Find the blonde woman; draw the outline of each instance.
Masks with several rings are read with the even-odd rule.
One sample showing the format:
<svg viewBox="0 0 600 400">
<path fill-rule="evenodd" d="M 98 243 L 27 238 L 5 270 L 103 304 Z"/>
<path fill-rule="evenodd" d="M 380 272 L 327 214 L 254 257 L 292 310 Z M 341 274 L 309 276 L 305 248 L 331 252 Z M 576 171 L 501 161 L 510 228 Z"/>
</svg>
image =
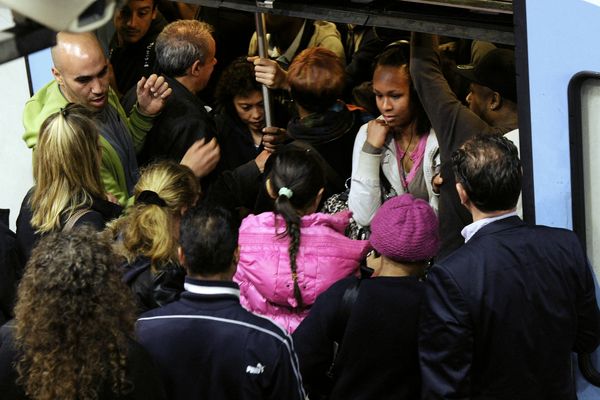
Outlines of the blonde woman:
<svg viewBox="0 0 600 400">
<path fill-rule="evenodd" d="M 32 248 L 42 235 L 52 232 L 77 228 L 83 225 L 90 225 L 97 230 L 104 229 L 106 222 L 117 217 L 121 212 L 121 207 L 108 201 L 105 194 L 100 173 L 101 151 L 99 145 L 99 135 L 92 114 L 81 105 L 69 104 L 60 111 L 49 116 L 41 126 L 38 145 L 33 154 L 33 172 L 35 185 L 29 192 L 23 202 L 17 222 L 17 238 L 19 249 L 25 261 L 29 258 Z"/>
<path fill-rule="evenodd" d="M 169 161 L 164 161 L 149 166 L 144 170 L 134 190 L 135 204 L 129 208 L 124 216 L 112 224 L 110 229 L 117 238 L 116 252 L 126 259 L 124 280 L 131 288 L 135 294 L 139 313 L 158 307 L 176 299 L 183 288 L 185 272 L 178 262 L 177 254 L 180 217 L 197 202 L 199 191 L 199 184 L 193 173 L 188 167 Z"/>
</svg>

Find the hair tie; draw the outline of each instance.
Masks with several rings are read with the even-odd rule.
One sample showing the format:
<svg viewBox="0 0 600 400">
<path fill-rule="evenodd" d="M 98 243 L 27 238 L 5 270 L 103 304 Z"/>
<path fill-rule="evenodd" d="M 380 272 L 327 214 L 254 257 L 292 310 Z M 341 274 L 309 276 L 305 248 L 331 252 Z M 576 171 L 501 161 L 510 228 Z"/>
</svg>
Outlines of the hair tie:
<svg viewBox="0 0 600 400">
<path fill-rule="evenodd" d="M 150 190 L 143 190 L 137 197 L 135 203 L 138 204 L 151 204 L 156 205 L 160 207 L 164 207 L 168 204 L 155 192 Z"/>
<path fill-rule="evenodd" d="M 279 196 L 284 196 L 288 198 L 289 200 L 293 195 L 293 191 L 290 189 L 286 187 L 281 187 L 278 192 Z"/>
<path fill-rule="evenodd" d="M 64 107 L 60 108 L 60 112 L 62 116 L 62 117 L 66 119 L 68 117 L 70 109 L 72 108 L 73 103 L 69 103 Z"/>
</svg>

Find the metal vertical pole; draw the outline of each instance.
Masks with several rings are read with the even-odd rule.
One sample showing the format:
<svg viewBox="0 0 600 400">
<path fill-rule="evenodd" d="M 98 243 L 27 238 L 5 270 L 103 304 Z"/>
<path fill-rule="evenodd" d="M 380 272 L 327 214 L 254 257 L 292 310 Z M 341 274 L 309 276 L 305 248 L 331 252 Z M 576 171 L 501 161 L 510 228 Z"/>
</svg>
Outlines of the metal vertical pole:
<svg viewBox="0 0 600 400">
<path fill-rule="evenodd" d="M 268 49 L 266 39 L 266 30 L 264 13 L 257 12 L 255 15 L 255 21 L 257 38 L 258 48 L 259 57 L 264 58 L 269 58 L 268 53 Z M 272 114 L 272 104 L 271 99 L 270 92 L 266 85 L 262 85 L 262 90 L 265 113 L 265 122 L 267 127 L 273 126 L 272 121 L 273 121 Z"/>
</svg>

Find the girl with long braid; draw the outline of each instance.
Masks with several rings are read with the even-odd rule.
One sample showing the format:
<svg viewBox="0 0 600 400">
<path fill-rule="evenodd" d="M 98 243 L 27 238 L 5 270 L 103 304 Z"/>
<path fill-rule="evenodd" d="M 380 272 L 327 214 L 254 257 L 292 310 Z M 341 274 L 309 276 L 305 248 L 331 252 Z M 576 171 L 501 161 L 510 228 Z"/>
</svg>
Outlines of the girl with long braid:
<svg viewBox="0 0 600 400">
<path fill-rule="evenodd" d="M 351 214 L 347 211 L 331 215 L 316 212 L 322 196 L 325 182 L 323 168 L 313 151 L 299 148 L 289 148 L 272 156 L 272 167 L 266 182 L 268 194 L 274 199 L 274 212 L 248 216 L 242 223 L 239 237 L 240 259 L 234 280 L 240 285 L 242 305 L 253 312 L 270 318 L 292 333 L 306 315 L 317 296 L 335 282 L 356 272 L 368 249 L 368 242 L 349 239 L 343 235 Z"/>
</svg>

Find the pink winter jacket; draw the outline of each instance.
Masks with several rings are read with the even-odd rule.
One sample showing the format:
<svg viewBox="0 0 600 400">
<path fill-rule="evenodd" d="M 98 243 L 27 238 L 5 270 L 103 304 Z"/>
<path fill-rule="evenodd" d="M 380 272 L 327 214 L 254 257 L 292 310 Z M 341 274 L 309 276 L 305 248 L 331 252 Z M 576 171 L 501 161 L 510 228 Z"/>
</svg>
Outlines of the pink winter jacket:
<svg viewBox="0 0 600 400">
<path fill-rule="evenodd" d="M 310 307 L 315 301 L 316 297 L 335 282 L 356 272 L 359 266 L 369 249 L 368 241 L 351 240 L 343 235 L 351 214 L 347 211 L 332 215 L 320 213 L 315 213 L 302 217 L 301 224 L 300 247 L 296 258 L 298 279 L 304 305 L 304 309 L 298 309 L 296 300 L 293 293 L 293 283 L 288 252 L 289 244 L 289 236 L 279 237 L 275 232 L 275 214 L 271 212 L 249 216 L 243 220 L 239 233 L 240 258 L 234 280 L 240 285 L 241 295 L 241 304 L 250 311 L 270 318 L 291 333 L 307 315 Z M 285 231 L 285 220 L 277 215 L 278 232 Z"/>
</svg>

